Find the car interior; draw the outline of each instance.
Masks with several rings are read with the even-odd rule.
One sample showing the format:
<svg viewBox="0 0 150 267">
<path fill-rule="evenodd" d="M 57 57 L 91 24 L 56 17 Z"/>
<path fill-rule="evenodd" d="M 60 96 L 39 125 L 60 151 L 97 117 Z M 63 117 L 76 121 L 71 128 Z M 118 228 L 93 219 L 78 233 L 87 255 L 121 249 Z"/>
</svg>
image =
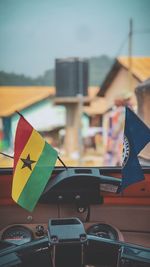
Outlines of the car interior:
<svg viewBox="0 0 150 267">
<path fill-rule="evenodd" d="M 148 189 L 146 193 L 146 184 L 137 185 L 134 191 L 126 191 L 126 193 L 116 194 L 120 183 L 120 178 L 121 169 L 116 167 L 107 168 L 72 168 L 67 169 L 60 167 L 55 167 L 52 176 L 43 193 L 36 207 L 32 213 L 23 209 L 11 200 L 12 169 L 1 169 L 0 180 L 0 266 L 87 266 L 149 266 L 150 262 L 150 233 L 149 229 L 150 217 L 150 207 Z M 149 169 L 144 167 L 144 171 L 147 182 L 149 178 Z"/>
</svg>

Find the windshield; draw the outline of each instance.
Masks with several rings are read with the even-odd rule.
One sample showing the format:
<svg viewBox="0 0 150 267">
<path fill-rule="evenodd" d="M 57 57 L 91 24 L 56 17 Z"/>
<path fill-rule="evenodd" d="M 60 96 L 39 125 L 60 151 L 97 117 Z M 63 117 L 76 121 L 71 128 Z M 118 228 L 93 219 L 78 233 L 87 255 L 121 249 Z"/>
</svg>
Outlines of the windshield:
<svg viewBox="0 0 150 267">
<path fill-rule="evenodd" d="M 17 0 L 11 1 L 0 0 L 0 34 L 1 38 L 0 51 L 0 151 L 12 157 L 12 159 L 0 154 L 0 167 L 13 167 L 14 144 L 16 129 L 20 116 L 16 111 L 20 113 L 44 139 L 58 151 L 59 156 L 67 166 L 122 166 L 123 150 L 123 136 L 125 120 L 125 106 L 131 108 L 149 128 L 150 124 L 149 108 L 150 100 L 150 53 L 149 49 L 150 37 L 150 18 L 149 14 L 150 2 L 145 0 L 129 1 L 110 0 L 100 1 L 70 1 L 66 0 L 58 1 L 21 1 Z M 142 165 L 150 165 L 150 148 L 149 143 L 141 152 L 139 156 Z M 62 165 L 61 161 L 57 160 L 56 165 Z"/>
</svg>

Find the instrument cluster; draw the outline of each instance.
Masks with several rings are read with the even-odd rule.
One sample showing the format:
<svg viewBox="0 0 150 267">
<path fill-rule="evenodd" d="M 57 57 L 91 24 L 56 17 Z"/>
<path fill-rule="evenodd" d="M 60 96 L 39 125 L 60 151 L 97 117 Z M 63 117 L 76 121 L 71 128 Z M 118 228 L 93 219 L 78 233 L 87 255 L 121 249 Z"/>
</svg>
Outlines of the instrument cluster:
<svg viewBox="0 0 150 267">
<path fill-rule="evenodd" d="M 44 225 L 32 225 L 27 226 L 23 225 L 13 225 L 8 227 L 1 231 L 1 235 L 0 239 L 17 245 L 21 245 L 25 243 L 30 242 L 35 239 L 40 238 L 47 235 L 47 227 Z M 122 235 L 119 230 L 112 226 L 108 224 L 103 223 L 99 223 L 97 224 L 93 224 L 87 228 L 86 226 L 86 232 L 88 235 L 92 235 L 103 238 L 114 240 L 123 240 Z"/>
<path fill-rule="evenodd" d="M 21 245 L 28 242 L 31 242 L 33 238 L 33 232 L 27 227 L 20 225 L 15 225 L 11 226 L 5 229 L 1 237 L 1 239 L 6 241 L 10 243 L 16 244 L 17 245 Z"/>
<path fill-rule="evenodd" d="M 86 232 L 87 232 L 87 234 L 103 238 L 114 240 L 119 240 L 119 237 L 118 230 L 113 227 L 110 225 L 103 223 L 97 223 L 99 224 L 95 224 L 88 228 Z"/>
</svg>

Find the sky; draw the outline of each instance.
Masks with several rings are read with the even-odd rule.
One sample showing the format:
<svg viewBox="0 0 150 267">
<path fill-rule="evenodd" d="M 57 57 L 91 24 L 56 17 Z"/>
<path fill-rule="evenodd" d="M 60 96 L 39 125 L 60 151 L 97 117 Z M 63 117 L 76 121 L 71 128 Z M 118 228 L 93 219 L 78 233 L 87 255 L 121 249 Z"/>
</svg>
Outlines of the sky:
<svg viewBox="0 0 150 267">
<path fill-rule="evenodd" d="M 35 77 L 42 74 L 47 70 L 55 67 L 55 58 L 76 57 L 88 58 L 94 56 L 99 56 L 105 54 L 111 57 L 124 55 L 128 55 L 128 45 L 129 21 L 131 17 L 133 21 L 133 39 L 132 52 L 133 56 L 150 56 L 150 0 L 60 0 L 0 0 L 0 71 L 13 72 L 17 74 L 23 74 L 27 76 Z"/>
</svg>

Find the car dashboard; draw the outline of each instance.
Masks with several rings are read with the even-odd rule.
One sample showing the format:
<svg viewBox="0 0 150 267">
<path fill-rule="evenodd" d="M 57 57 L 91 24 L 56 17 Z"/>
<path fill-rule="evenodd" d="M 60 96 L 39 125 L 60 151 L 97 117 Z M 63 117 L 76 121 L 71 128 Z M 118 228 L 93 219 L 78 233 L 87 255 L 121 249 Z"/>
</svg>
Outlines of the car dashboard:
<svg viewBox="0 0 150 267">
<path fill-rule="evenodd" d="M 74 176 L 74 169 L 70 173 L 71 180 L 62 178 L 62 169 L 56 170 L 55 179 L 47 186 L 36 207 L 33 212 L 29 212 L 15 203 L 9 198 L 11 186 L 12 173 L 5 172 L 3 183 L 1 179 L 1 190 L 3 193 L 0 206 L 0 248 L 2 252 L 5 245 L 21 247 L 37 242 L 39 244 L 44 240 L 49 240 L 49 220 L 65 220 L 68 218 L 78 218 L 81 222 L 84 228 L 85 233 L 88 238 L 88 248 L 86 248 L 86 260 L 88 266 L 104 266 L 108 267 L 119 266 L 148 266 L 149 262 L 150 248 L 150 205 L 128 203 L 130 198 L 118 196 L 114 193 L 118 186 L 120 181 L 117 171 L 115 169 L 115 180 L 111 179 L 106 180 L 107 171 L 102 171 L 101 184 L 97 178 L 93 180 L 92 176 L 94 170 L 94 177 L 99 174 L 95 174 L 95 169 L 89 173 L 90 168 L 79 172 L 78 168 Z M 37 266 L 41 266 L 41 258 L 45 266 L 50 266 L 49 260 L 44 260 L 49 258 L 49 254 L 46 249 L 47 245 L 43 251 L 34 256 L 27 258 Z M 73 255 L 68 246 L 67 251 L 63 252 L 63 255 Z M 141 255 L 145 255 L 146 261 L 143 260 L 142 256 L 138 257 L 138 263 L 136 263 L 137 255 Z M 30 266 L 23 256 L 25 262 L 23 266 Z M 58 262 L 55 266 L 65 266 Z M 114 173 L 110 173 L 109 177 L 114 177 Z M 97 260 L 94 261 L 90 259 L 101 259 L 101 261 Z M 124 198 L 124 203 L 119 200 Z M 84 181 L 82 184 L 81 180 L 81 176 Z M 5 189 L 7 179 L 7 190 Z M 141 250 L 144 246 L 145 250 Z M 105 192 L 102 191 L 105 187 Z"/>
</svg>

